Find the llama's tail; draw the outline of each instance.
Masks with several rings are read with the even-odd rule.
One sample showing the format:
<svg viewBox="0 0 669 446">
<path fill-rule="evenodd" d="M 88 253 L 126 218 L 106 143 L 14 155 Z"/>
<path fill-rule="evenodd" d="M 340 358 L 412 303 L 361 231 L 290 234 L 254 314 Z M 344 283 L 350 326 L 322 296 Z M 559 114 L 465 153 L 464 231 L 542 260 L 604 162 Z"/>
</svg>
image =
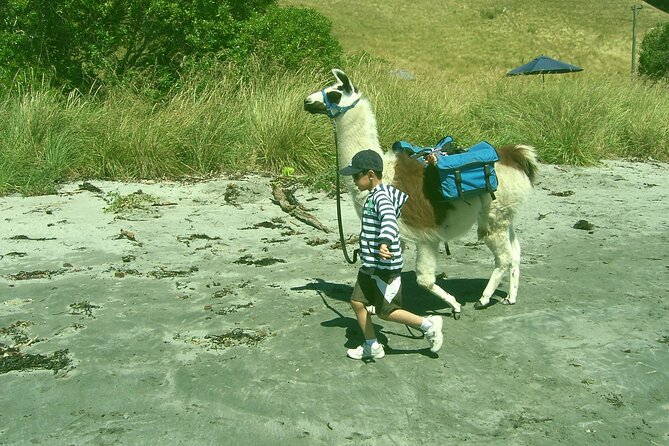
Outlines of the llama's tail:
<svg viewBox="0 0 669 446">
<path fill-rule="evenodd" d="M 515 145 L 509 145 L 502 147 L 497 150 L 500 157 L 500 161 L 501 163 L 520 170 L 526 174 L 531 184 L 534 185 L 538 174 L 538 163 L 535 148 L 531 146 L 522 144 Z"/>
</svg>

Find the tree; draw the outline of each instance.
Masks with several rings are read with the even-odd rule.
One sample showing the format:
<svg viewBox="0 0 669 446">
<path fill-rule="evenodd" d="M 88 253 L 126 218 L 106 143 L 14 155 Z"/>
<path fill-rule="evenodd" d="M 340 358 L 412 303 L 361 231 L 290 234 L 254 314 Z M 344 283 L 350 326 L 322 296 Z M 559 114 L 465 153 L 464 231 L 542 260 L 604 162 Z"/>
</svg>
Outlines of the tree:
<svg viewBox="0 0 669 446">
<path fill-rule="evenodd" d="M 308 62 L 316 66 L 332 67 L 339 65 L 343 51 L 339 43 L 331 35 L 332 24 L 329 20 L 313 9 L 289 7 L 281 7 L 274 6 L 269 8 L 265 14 L 254 16 L 246 25 L 235 42 L 234 51 L 238 57 L 244 58 L 251 54 L 260 54 L 290 69 L 296 69 Z"/>
<path fill-rule="evenodd" d="M 644 36 L 640 48 L 639 66 L 638 70 L 639 74 L 652 80 L 669 79 L 669 22 L 651 29 Z"/>
<path fill-rule="evenodd" d="M 257 23 L 271 23 L 277 26 L 277 17 L 306 24 L 303 15 L 313 19 L 317 12 L 283 13 L 275 4 L 276 0 L 39 0 L 1 0 L 0 5 L 0 81 L 9 79 L 18 70 L 32 70 L 38 73 L 47 73 L 56 85 L 85 90 L 96 84 L 104 84 L 114 80 L 123 80 L 138 73 L 145 77 L 149 73 L 159 85 L 168 86 L 177 78 L 186 60 L 191 64 L 206 56 L 227 57 L 245 55 L 265 49 L 272 51 L 277 48 L 271 44 L 257 45 L 252 43 L 253 38 L 273 38 L 278 36 L 258 32 Z M 291 35 L 281 34 L 282 42 L 281 47 L 291 51 L 290 64 L 295 65 L 295 60 L 309 55 L 316 49 L 301 47 L 303 53 L 294 53 L 301 46 L 290 44 Z M 317 38 L 306 39 L 310 43 L 332 48 L 338 46 L 330 34 Z M 304 41 L 308 31 L 301 30 L 294 38 Z M 245 42 L 245 51 L 235 50 L 241 41 Z M 322 36 L 322 30 L 315 30 L 314 35 Z M 264 18 L 269 11 L 272 18 Z"/>
</svg>

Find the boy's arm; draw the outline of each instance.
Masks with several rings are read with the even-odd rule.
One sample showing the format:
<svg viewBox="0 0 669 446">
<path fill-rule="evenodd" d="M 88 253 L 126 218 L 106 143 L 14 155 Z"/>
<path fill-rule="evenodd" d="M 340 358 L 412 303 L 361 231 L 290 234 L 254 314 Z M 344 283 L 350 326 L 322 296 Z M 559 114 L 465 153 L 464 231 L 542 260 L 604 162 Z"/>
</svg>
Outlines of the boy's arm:
<svg viewBox="0 0 669 446">
<path fill-rule="evenodd" d="M 382 197 L 378 203 L 378 213 L 380 220 L 380 231 L 378 239 L 381 258 L 388 259 L 392 258 L 392 254 L 389 249 L 393 242 L 399 240 L 399 230 L 394 207 L 392 203 L 388 197 Z"/>
</svg>

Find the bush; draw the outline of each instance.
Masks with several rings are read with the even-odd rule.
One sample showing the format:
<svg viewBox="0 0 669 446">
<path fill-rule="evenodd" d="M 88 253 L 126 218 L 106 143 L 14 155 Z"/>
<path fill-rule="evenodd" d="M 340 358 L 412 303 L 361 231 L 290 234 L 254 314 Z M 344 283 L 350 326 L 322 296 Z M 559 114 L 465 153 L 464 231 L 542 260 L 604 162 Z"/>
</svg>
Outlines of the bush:
<svg viewBox="0 0 669 446">
<path fill-rule="evenodd" d="M 338 42 L 331 34 L 332 23 L 328 19 L 316 11 L 308 8 L 284 7 L 270 7 L 266 14 L 256 16 L 249 21 L 235 45 L 236 57 L 246 59 L 252 54 L 289 69 L 295 70 L 307 64 L 322 68 L 330 68 L 341 64 L 343 52 Z"/>
<path fill-rule="evenodd" d="M 639 66 L 638 70 L 639 74 L 652 80 L 658 80 L 664 78 L 669 79 L 669 22 L 662 25 L 660 25 L 652 29 L 645 34 L 640 47 L 640 51 Z"/>
<path fill-rule="evenodd" d="M 119 0 L 111 2 L 95 2 L 88 0 L 2 0 L 0 4 L 0 83 L 9 84 L 17 72 L 25 71 L 38 78 L 45 76 L 56 88 L 77 89 L 86 92 L 92 88 L 134 79 L 150 90 L 155 89 L 163 93 L 174 85 L 183 73 L 205 60 L 245 59 L 254 54 L 267 54 L 286 67 L 297 68 L 303 60 L 320 60 L 329 63 L 341 55 L 341 49 L 329 33 L 330 23 L 313 10 L 277 7 L 276 0 Z M 318 28 L 316 32 L 309 31 L 315 24 Z"/>
</svg>

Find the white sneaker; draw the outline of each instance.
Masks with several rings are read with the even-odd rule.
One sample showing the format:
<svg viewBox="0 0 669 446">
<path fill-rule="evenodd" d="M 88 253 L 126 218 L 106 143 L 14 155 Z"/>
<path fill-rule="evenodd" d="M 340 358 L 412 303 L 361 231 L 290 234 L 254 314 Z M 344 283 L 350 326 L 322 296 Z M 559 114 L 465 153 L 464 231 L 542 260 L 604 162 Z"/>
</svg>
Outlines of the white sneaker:
<svg viewBox="0 0 669 446">
<path fill-rule="evenodd" d="M 364 342 L 362 345 L 354 349 L 347 349 L 347 356 L 350 358 L 359 360 L 362 359 L 379 359 L 385 357 L 385 352 L 382 344 L 376 343 L 372 346 Z"/>
<path fill-rule="evenodd" d="M 430 344 L 430 350 L 435 353 L 441 349 L 443 342 L 443 336 L 442 331 L 443 321 L 441 316 L 430 316 L 426 318 L 431 322 L 432 326 L 426 333 L 425 331 L 425 336 Z"/>
</svg>

